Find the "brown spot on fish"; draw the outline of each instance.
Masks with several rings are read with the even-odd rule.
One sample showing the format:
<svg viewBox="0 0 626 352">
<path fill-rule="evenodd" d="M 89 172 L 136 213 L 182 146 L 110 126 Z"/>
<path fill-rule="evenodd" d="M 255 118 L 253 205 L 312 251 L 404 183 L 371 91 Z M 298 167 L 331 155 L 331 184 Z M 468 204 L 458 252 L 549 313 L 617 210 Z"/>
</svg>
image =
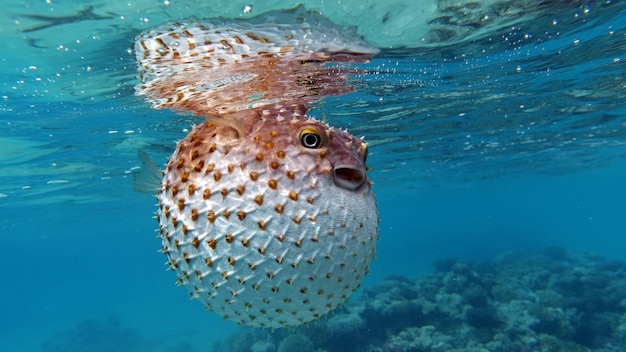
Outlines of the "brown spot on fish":
<svg viewBox="0 0 626 352">
<path fill-rule="evenodd" d="M 281 204 L 277 204 L 274 208 L 275 212 L 278 214 L 282 214 L 284 210 L 284 206 Z"/>
<path fill-rule="evenodd" d="M 210 189 L 206 188 L 205 188 L 203 192 L 203 198 L 204 200 L 208 200 L 210 196 L 211 192 Z"/>
<path fill-rule="evenodd" d="M 238 44 L 244 44 L 243 40 L 238 36 L 234 36 L 232 37 L 234 41 Z"/>
<path fill-rule="evenodd" d="M 270 179 L 268 182 L 268 187 L 274 190 L 278 189 L 277 188 L 277 180 L 275 179 Z"/>
<path fill-rule="evenodd" d="M 217 245 L 217 241 L 213 238 L 209 238 L 207 241 L 207 243 L 210 249 L 215 250 Z"/>
<path fill-rule="evenodd" d="M 215 220 L 217 216 L 213 210 L 211 210 L 207 212 L 207 218 L 210 223 L 214 223 Z"/>
<path fill-rule="evenodd" d="M 257 180 L 259 176 L 258 172 L 254 171 L 253 171 L 249 173 L 249 176 L 252 181 L 257 181 Z"/>
<path fill-rule="evenodd" d="M 263 196 L 264 195 L 260 194 L 256 196 L 255 196 L 254 200 L 256 204 L 260 206 L 263 205 Z"/>
<path fill-rule="evenodd" d="M 231 233 L 227 233 L 225 236 L 225 241 L 230 244 L 233 242 L 234 238 L 234 237 Z"/>
<path fill-rule="evenodd" d="M 245 186 L 243 185 L 238 185 L 236 189 L 238 195 L 241 196 L 244 194 L 245 190 Z"/>
<path fill-rule="evenodd" d="M 246 212 L 242 210 L 238 210 L 237 213 L 238 218 L 241 222 L 242 221 L 244 220 L 246 216 Z"/>
<path fill-rule="evenodd" d="M 196 189 L 196 188 L 195 184 L 190 184 L 188 187 L 188 195 L 191 197 L 195 193 Z"/>
<path fill-rule="evenodd" d="M 181 183 L 183 183 L 187 182 L 187 181 L 189 177 L 189 171 L 184 171 L 182 175 L 181 176 Z"/>
<path fill-rule="evenodd" d="M 228 50 L 232 50 L 232 46 L 227 40 L 223 39 L 219 42 L 223 45 L 224 49 Z"/>
<path fill-rule="evenodd" d="M 256 33 L 251 32 L 247 32 L 245 35 L 249 37 L 249 38 L 262 43 L 269 43 L 269 41 L 265 38 L 260 37 L 255 34 Z"/>
<path fill-rule="evenodd" d="M 200 160 L 195 166 L 194 164 L 193 170 L 196 172 L 200 172 L 204 166 L 204 160 Z"/>
<path fill-rule="evenodd" d="M 166 219 L 169 219 L 170 215 L 170 207 L 168 206 L 166 206 L 164 210 L 164 214 Z"/>
</svg>

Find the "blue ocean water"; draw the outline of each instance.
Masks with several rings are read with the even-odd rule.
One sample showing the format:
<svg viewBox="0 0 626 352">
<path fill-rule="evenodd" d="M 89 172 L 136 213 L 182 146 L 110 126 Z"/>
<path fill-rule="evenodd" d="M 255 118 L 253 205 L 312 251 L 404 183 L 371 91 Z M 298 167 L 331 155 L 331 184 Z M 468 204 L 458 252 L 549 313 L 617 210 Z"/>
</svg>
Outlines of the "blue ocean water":
<svg viewBox="0 0 626 352">
<path fill-rule="evenodd" d="M 370 72 L 351 77 L 355 93 L 321 100 L 310 113 L 365 139 L 370 143 L 369 161 L 381 218 L 378 255 L 363 286 L 375 290 L 385 277 L 402 276 L 415 280 L 433 273 L 433 263 L 452 258 L 474 262 L 497 259 L 508 253 L 539 253 L 546 248 L 562 248 L 572 256 L 593 254 L 611 261 L 626 261 L 626 185 L 626 11 L 623 1 L 556 2 L 526 3 L 515 8 L 470 2 L 454 7 L 435 1 L 423 7 L 442 11 L 431 19 L 398 2 L 379 14 L 392 18 L 373 25 L 355 20 L 353 11 L 362 12 L 364 21 L 382 5 L 376 2 L 311 5 L 339 24 L 356 26 L 356 31 L 383 51 L 362 67 Z M 35 4 L 11 3 L 3 16 L 0 124 L 0 255 L 0 351 L 211 351 L 215 342 L 245 330 L 203 310 L 199 302 L 189 301 L 184 289 L 174 284 L 174 275 L 166 271 L 156 232 L 154 196 L 132 191 L 133 174 L 142 166 L 136 150 L 145 149 L 160 166 L 197 118 L 154 109 L 132 94 L 137 81 L 131 47 L 134 36 L 150 26 L 187 17 L 248 16 L 243 3 L 233 2 L 228 8 L 191 1 L 185 4 L 164 2 L 56 3 L 49 1 Z M 588 348 L 625 350 L 626 333 L 614 327 L 611 342 L 595 342 Z M 626 326 L 625 293 L 621 304 L 607 309 L 620 312 L 623 322 L 615 321 L 615 326 Z M 252 4 L 252 15 L 265 9 Z M 358 292 L 350 302 L 365 301 Z M 281 3 L 278 8 L 288 8 L 297 4 Z M 399 350 L 428 350 L 418 346 Z M 595 295 L 606 294 L 598 287 Z"/>
</svg>

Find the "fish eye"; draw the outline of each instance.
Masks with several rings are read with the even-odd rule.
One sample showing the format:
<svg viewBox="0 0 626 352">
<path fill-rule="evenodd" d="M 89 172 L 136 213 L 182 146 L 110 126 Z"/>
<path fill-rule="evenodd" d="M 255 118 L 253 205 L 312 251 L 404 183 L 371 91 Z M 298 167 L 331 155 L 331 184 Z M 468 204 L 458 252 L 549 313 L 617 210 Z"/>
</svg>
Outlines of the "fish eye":
<svg viewBox="0 0 626 352">
<path fill-rule="evenodd" d="M 315 149 L 321 147 L 323 141 L 321 134 L 317 131 L 311 128 L 304 128 L 300 133 L 300 140 L 302 145 L 306 148 Z"/>
</svg>

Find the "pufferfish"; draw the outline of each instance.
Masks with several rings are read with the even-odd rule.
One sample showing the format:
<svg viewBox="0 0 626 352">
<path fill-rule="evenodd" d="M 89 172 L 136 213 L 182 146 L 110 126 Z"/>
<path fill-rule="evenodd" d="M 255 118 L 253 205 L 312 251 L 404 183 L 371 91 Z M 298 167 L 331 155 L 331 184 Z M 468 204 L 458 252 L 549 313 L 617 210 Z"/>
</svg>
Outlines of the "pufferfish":
<svg viewBox="0 0 626 352">
<path fill-rule="evenodd" d="M 154 107 L 188 111 L 207 118 L 178 143 L 166 166 L 157 195 L 159 234 L 169 267 L 176 273 L 178 282 L 208 309 L 242 325 L 271 328 L 298 326 L 324 316 L 343 303 L 359 287 L 375 256 L 378 236 L 378 213 L 365 162 L 368 153 L 367 144 L 361 139 L 305 115 L 308 106 L 324 96 L 350 92 L 344 70 L 324 65 L 329 61 L 365 61 L 378 51 L 310 12 L 301 12 L 285 23 L 268 23 L 268 17 L 251 21 L 175 23 L 152 29 L 137 37 L 135 49 L 142 81 L 137 88 L 137 94 L 145 96 Z"/>
</svg>

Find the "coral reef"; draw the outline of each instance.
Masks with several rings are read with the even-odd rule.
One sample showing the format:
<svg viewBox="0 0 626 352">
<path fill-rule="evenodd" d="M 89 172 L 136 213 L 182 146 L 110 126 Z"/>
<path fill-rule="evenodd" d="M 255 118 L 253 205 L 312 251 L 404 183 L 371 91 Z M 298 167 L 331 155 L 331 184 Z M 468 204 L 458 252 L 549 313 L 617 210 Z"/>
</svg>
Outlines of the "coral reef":
<svg viewBox="0 0 626 352">
<path fill-rule="evenodd" d="M 309 338 L 304 335 L 295 333 L 287 336 L 278 344 L 277 352 L 315 352 L 314 346 L 312 342 Z"/>
<path fill-rule="evenodd" d="M 41 350 L 45 352 L 78 351 L 87 351 L 91 352 L 108 351 L 112 351 L 124 347 L 134 351 L 141 350 L 145 347 L 146 340 L 135 331 L 121 327 L 117 317 L 113 316 L 102 322 L 93 320 L 86 320 L 78 323 L 68 331 L 62 332 L 50 338 L 42 344 Z"/>
<path fill-rule="evenodd" d="M 59 332 L 51 336 L 41 344 L 41 352 L 71 352 L 75 351 L 86 352 L 108 352 L 115 351 L 138 352 L 184 352 L 189 352 L 193 350 L 192 346 L 184 342 L 180 343 L 170 343 L 161 339 L 157 339 L 144 336 L 137 330 L 123 325 L 120 318 L 116 315 L 112 315 L 105 319 L 101 320 L 94 320 L 92 319 L 81 321 L 76 324 L 68 330 Z"/>
<path fill-rule="evenodd" d="M 626 263 L 606 260 L 594 254 L 574 255 L 553 246 L 534 253 L 506 253 L 493 260 L 481 262 L 466 262 L 447 260 L 435 263 L 433 273 L 415 280 L 399 277 L 389 277 L 375 286 L 365 289 L 360 296 L 325 319 L 293 330 L 247 330 L 228 341 L 238 341 L 244 333 L 249 347 L 256 341 L 263 341 L 267 352 L 304 351 L 330 352 L 349 351 L 384 352 L 478 351 L 595 351 L 599 352 L 622 351 L 626 343 Z M 219 345 L 221 350 L 252 352 L 251 348 L 233 349 L 234 345 L 224 342 Z"/>
</svg>

